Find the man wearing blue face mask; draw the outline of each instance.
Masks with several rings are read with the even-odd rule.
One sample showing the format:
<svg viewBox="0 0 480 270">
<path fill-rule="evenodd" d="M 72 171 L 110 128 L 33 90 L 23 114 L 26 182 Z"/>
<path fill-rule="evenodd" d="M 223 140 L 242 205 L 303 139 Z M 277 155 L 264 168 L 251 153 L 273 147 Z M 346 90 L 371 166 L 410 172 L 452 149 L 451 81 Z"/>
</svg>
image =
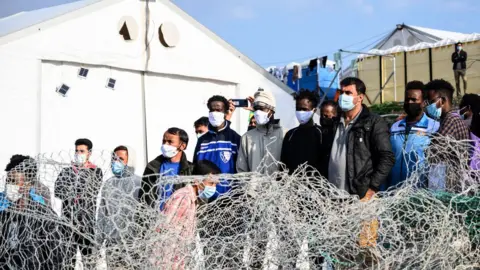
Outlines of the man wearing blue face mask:
<svg viewBox="0 0 480 270">
<path fill-rule="evenodd" d="M 450 83 L 441 79 L 439 80 L 434 80 L 430 82 L 424 87 L 427 94 L 427 102 L 426 113 L 432 118 L 440 122 L 440 127 L 437 133 L 443 136 L 448 136 L 456 140 L 470 140 L 469 130 L 464 121 L 460 117 L 457 111 L 455 111 L 452 105 L 454 89 Z"/>
<path fill-rule="evenodd" d="M 428 187 L 437 190 L 442 190 L 446 188 L 450 190 L 457 190 L 457 186 L 454 177 L 447 178 L 447 170 L 454 170 L 462 166 L 467 165 L 468 157 L 461 155 L 468 154 L 468 150 L 462 141 L 466 140 L 470 140 L 470 133 L 469 129 L 456 110 L 454 110 L 452 102 L 453 100 L 454 88 L 449 82 L 440 79 L 429 82 L 425 87 L 427 94 L 427 104 L 426 111 L 429 116 L 436 120 L 440 121 L 440 127 L 436 136 L 432 140 L 432 150 L 429 159 L 431 166 Z M 448 137 L 454 140 L 448 142 L 448 146 L 457 150 L 455 151 L 438 151 L 447 142 L 443 139 Z"/>
<path fill-rule="evenodd" d="M 336 129 L 329 164 L 328 180 L 340 189 L 344 190 L 351 194 L 357 195 L 363 200 L 370 200 L 380 188 L 387 178 L 394 164 L 395 160 L 390 141 L 389 129 L 387 123 L 379 116 L 370 112 L 368 108 L 362 104 L 366 91 L 365 84 L 358 78 L 349 77 L 342 80 L 340 84 L 341 87 L 339 101 L 339 106 L 342 111 L 341 117 Z"/>
<path fill-rule="evenodd" d="M 106 252 L 107 264 L 109 268 L 126 267 L 133 264 L 133 259 L 128 256 L 130 254 L 124 245 L 125 241 L 133 241 L 135 237 L 134 209 L 138 203 L 138 194 L 142 177 L 135 175 L 135 165 L 136 157 L 133 148 L 121 145 L 115 148 L 112 154 L 112 162 L 111 166 L 113 177 L 105 181 L 101 193 L 101 200 L 97 218 L 98 232 L 98 241 L 100 245 L 106 242 Z"/>
</svg>

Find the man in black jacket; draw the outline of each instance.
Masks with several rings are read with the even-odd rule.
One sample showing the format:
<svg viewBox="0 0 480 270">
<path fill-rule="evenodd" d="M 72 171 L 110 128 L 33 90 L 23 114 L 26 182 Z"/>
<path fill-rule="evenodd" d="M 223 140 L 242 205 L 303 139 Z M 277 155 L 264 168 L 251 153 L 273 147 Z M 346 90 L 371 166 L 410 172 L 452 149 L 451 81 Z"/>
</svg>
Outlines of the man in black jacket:
<svg viewBox="0 0 480 270">
<path fill-rule="evenodd" d="M 358 78 L 349 77 L 341 80 L 341 94 L 339 100 L 339 107 L 343 111 L 336 129 L 329 165 L 329 181 L 338 187 L 352 194 L 358 195 L 362 199 L 367 200 L 371 199 L 388 176 L 395 160 L 390 141 L 390 136 L 387 123 L 379 116 L 370 112 L 367 107 L 362 104 L 366 91 L 365 84 Z"/>
<path fill-rule="evenodd" d="M 160 206 L 159 210 L 163 210 L 164 205 L 166 201 L 173 193 L 177 189 L 182 187 L 182 184 L 173 185 L 172 183 L 158 183 L 160 176 L 175 176 L 179 175 L 184 176 L 188 176 L 192 174 L 193 164 L 188 161 L 184 150 L 187 148 L 189 140 L 188 135 L 184 130 L 174 127 L 167 130 L 163 135 L 162 155 L 156 157 L 155 159 L 148 163 L 143 174 L 143 178 L 139 195 L 140 201 L 144 204 L 153 208 L 160 202 Z M 161 197 L 161 201 L 159 200 L 159 196 Z"/>
<path fill-rule="evenodd" d="M 460 42 L 455 45 L 455 51 L 456 52 L 452 53 L 451 59 L 453 64 L 454 75 L 456 84 L 457 97 L 461 97 L 460 82 L 460 77 L 462 78 L 464 86 L 464 94 L 466 94 L 467 90 L 467 81 L 466 68 L 467 54 L 463 49 L 463 44 Z"/>
<path fill-rule="evenodd" d="M 89 161 L 91 155 L 93 144 L 89 139 L 78 139 L 75 143 L 75 160 L 70 167 L 62 169 L 55 183 L 55 196 L 62 200 L 62 215 L 65 220 L 73 226 L 76 230 L 71 236 L 72 243 L 70 253 L 67 257 L 73 259 L 70 265 L 71 269 L 75 268 L 77 247 L 80 248 L 85 269 L 94 269 L 96 264 L 94 234 L 97 198 L 99 194 L 102 182 L 103 174 L 102 170 Z"/>
</svg>

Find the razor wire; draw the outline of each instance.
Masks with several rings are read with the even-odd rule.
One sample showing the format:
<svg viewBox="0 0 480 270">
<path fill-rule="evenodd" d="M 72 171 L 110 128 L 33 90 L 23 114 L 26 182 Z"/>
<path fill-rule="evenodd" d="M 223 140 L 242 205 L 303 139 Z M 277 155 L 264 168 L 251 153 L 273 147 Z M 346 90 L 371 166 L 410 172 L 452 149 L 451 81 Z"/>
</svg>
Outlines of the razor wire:
<svg viewBox="0 0 480 270">
<path fill-rule="evenodd" d="M 304 165 L 291 174 L 281 169 L 273 174 L 248 173 L 229 175 L 169 177 L 158 174 L 157 190 L 162 193 L 169 184 L 177 187 L 173 196 L 164 202 L 158 201 L 154 206 L 146 205 L 138 197 L 138 177 L 131 174 L 118 179 L 110 171 L 111 151 L 93 152 L 92 161 L 97 167 L 72 171 L 73 152 L 39 155 L 1 178 L 5 187 L 0 206 L 0 269 L 160 269 L 287 269 L 315 269 L 321 264 L 338 269 L 474 269 L 480 267 L 480 172 L 470 170 L 469 163 L 474 155 L 480 156 L 468 141 L 460 142 L 440 137 L 425 149 L 425 159 L 420 162 L 415 153 L 404 153 L 405 162 L 414 163 L 407 179 L 402 185 L 378 194 L 370 201 L 364 201 L 336 188 L 311 168 Z M 213 200 L 206 201 L 198 198 L 195 188 L 205 180 L 214 178 L 220 186 L 229 183 L 231 191 Z M 162 202 L 170 206 L 168 213 L 160 208 Z M 322 263 L 313 264 L 318 258 Z M 17 190 L 11 185 L 20 185 Z M 173 203 L 174 198 L 182 203 Z"/>
</svg>

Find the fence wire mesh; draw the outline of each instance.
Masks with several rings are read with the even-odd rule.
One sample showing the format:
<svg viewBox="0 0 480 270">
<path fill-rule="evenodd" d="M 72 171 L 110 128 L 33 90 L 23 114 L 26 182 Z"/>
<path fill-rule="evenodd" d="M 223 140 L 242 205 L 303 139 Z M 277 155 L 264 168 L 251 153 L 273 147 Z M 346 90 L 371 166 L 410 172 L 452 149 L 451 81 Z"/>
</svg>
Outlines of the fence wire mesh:
<svg viewBox="0 0 480 270">
<path fill-rule="evenodd" d="M 336 188 L 305 165 L 292 174 L 280 170 L 270 175 L 255 173 L 228 175 L 169 177 L 158 175 L 157 191 L 160 198 L 174 186 L 175 193 L 168 199 L 147 206 L 139 197 L 141 178 L 130 172 L 121 178 L 113 176 L 110 169 L 111 153 L 106 151 L 92 154 L 92 163 L 98 165 L 80 169 L 72 166 L 73 154 L 69 152 L 39 155 L 22 163 L 2 178 L 5 189 L 0 198 L 0 269 L 173 269 L 296 269 L 320 269 L 324 267 L 339 269 L 474 269 L 480 267 L 480 172 L 471 170 L 469 164 L 479 157 L 469 142 L 460 142 L 445 138 L 436 138 L 425 151 L 425 159 L 418 159 L 415 153 L 404 153 L 405 162 L 414 162 L 408 178 L 402 185 L 381 193 L 369 201 L 363 201 Z M 207 180 L 229 185 L 230 192 L 214 200 L 199 200 L 197 187 Z"/>
</svg>

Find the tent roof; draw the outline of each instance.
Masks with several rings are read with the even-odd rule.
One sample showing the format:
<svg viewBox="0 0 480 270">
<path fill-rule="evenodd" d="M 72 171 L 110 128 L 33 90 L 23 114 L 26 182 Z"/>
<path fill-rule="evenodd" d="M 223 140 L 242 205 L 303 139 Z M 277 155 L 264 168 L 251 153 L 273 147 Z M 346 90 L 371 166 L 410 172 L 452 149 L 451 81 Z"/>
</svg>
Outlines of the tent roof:
<svg viewBox="0 0 480 270">
<path fill-rule="evenodd" d="M 37 31 L 36 27 L 42 28 L 50 27 L 71 19 L 88 14 L 97 9 L 125 1 L 126 0 L 81 0 L 76 2 L 25 12 L 21 12 L 11 16 L 0 19 L 0 45 Z M 239 59 L 261 74 L 287 93 L 294 93 L 289 87 L 279 81 L 262 67 L 236 49 L 193 18 L 176 5 L 169 0 L 155 0 L 170 8 L 174 12 L 202 32 L 221 46 L 235 55 Z M 138 0 L 144 2 L 153 0 Z"/>
<path fill-rule="evenodd" d="M 0 19 L 0 37 L 16 32 L 23 29 L 37 24 L 54 18 L 59 16 L 84 7 L 97 2 L 101 0 L 84 0 L 55 6 L 39 9 L 31 11 L 25 11 Z"/>
<path fill-rule="evenodd" d="M 398 24 L 395 29 L 375 45 L 368 53 L 383 55 L 406 51 L 411 51 L 429 48 L 439 47 L 457 43 L 458 42 L 466 42 L 480 40 L 480 34 L 474 33 L 469 34 L 456 32 L 447 31 L 415 26 L 411 26 L 403 24 Z M 368 55 L 360 55 L 359 58 L 362 58 Z"/>
</svg>

